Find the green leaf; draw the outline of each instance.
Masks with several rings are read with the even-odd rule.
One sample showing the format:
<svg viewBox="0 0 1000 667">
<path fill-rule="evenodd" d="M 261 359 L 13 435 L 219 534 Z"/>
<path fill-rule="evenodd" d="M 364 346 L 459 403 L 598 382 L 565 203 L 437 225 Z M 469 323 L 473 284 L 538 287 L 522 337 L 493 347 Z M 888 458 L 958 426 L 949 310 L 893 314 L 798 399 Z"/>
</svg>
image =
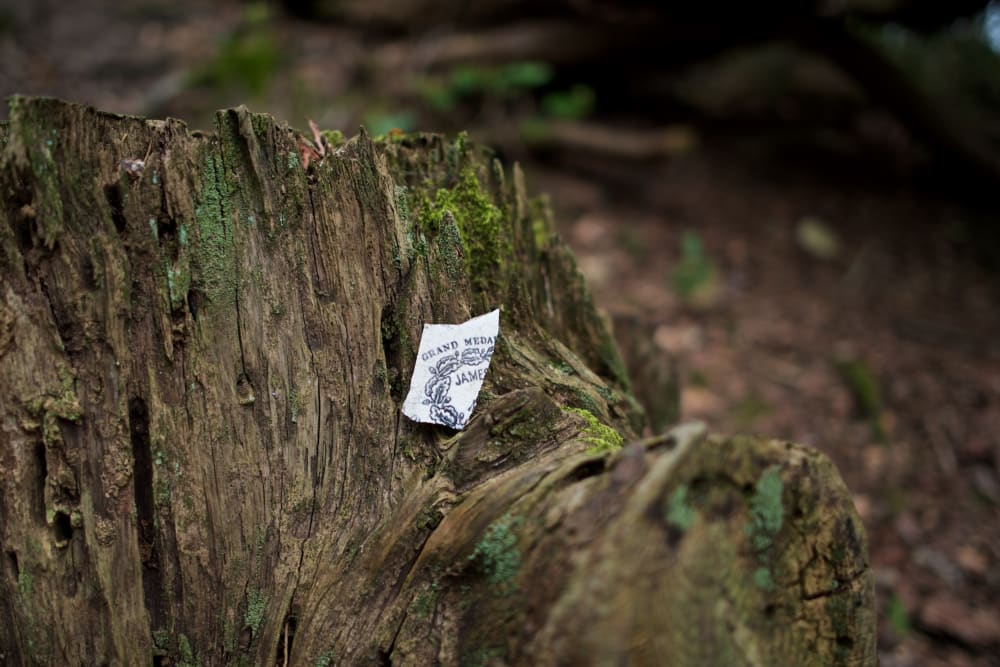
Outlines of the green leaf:
<svg viewBox="0 0 1000 667">
<path fill-rule="evenodd" d="M 544 112 L 551 117 L 567 120 L 578 120 L 589 116 L 594 110 L 596 99 L 594 92 L 589 86 L 579 84 L 566 91 L 552 92 L 544 96 L 541 104 Z"/>
<path fill-rule="evenodd" d="M 898 637 L 903 638 L 907 637 L 911 631 L 911 625 L 909 616 L 903 603 L 898 595 L 894 594 L 886 603 L 885 612 L 886 619 L 889 625 Z"/>
<path fill-rule="evenodd" d="M 824 260 L 833 260 L 840 252 L 840 243 L 835 232 L 823 221 L 814 217 L 806 217 L 799 222 L 796 229 L 796 240 L 801 248 L 814 257 Z"/>
<path fill-rule="evenodd" d="M 499 78 L 503 81 L 506 88 L 527 90 L 543 86 L 550 82 L 553 76 L 552 67 L 545 63 L 532 61 L 510 63 L 501 68 Z"/>
<path fill-rule="evenodd" d="M 369 112 L 365 117 L 365 125 L 370 135 L 375 136 L 384 135 L 392 130 L 396 129 L 406 132 L 412 131 L 416 124 L 416 115 L 411 111 L 405 110 L 394 112 L 385 112 L 377 111 Z"/>
<path fill-rule="evenodd" d="M 681 256 L 680 260 L 672 273 L 672 280 L 675 291 L 684 300 L 708 304 L 712 302 L 716 295 L 716 269 L 713 261 L 705 254 L 700 236 L 695 232 L 686 230 L 681 239 Z"/>
<path fill-rule="evenodd" d="M 490 74 L 486 69 L 475 66 L 461 66 L 452 70 L 449 76 L 449 89 L 456 95 L 460 97 L 467 96 L 485 89 L 489 84 Z"/>
</svg>

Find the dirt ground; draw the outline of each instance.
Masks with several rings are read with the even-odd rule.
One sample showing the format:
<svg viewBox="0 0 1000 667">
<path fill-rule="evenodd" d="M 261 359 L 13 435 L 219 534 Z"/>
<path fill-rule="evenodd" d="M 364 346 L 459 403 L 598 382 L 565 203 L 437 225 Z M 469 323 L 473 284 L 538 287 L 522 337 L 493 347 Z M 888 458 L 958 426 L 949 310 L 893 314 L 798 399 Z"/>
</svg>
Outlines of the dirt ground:
<svg viewBox="0 0 1000 667">
<path fill-rule="evenodd" d="M 655 157 L 625 158 L 570 145 L 535 153 L 516 143 L 502 147 L 506 155 L 521 158 L 532 190 L 549 192 L 560 225 L 599 304 L 611 315 L 626 352 L 644 369 L 662 370 L 646 393 L 667 395 L 671 378 L 680 380 L 681 419 L 704 419 L 714 431 L 762 433 L 815 446 L 837 462 L 867 527 L 878 592 L 880 660 L 884 667 L 1000 664 L 1000 427 L 1000 276 L 981 262 L 980 241 L 973 231 L 983 216 L 861 157 L 837 161 L 821 151 L 786 150 L 757 134 L 688 125 L 679 149 Z M 377 42 L 361 31 L 271 17 L 261 67 L 265 75 L 232 87 L 219 83 L 230 67 L 220 55 L 245 26 L 247 5 L 227 2 L 58 3 L 47 1 L 0 5 L 0 93 L 47 94 L 85 102 L 109 111 L 181 117 L 195 127 L 210 127 L 212 109 L 246 102 L 304 128 L 306 118 L 349 133 L 376 110 L 385 118 L 407 70 L 387 67 L 426 43 Z M 485 137 L 495 137 L 488 112 L 472 119 Z M 809 229 L 834 233 L 836 242 L 803 239 Z"/>
</svg>

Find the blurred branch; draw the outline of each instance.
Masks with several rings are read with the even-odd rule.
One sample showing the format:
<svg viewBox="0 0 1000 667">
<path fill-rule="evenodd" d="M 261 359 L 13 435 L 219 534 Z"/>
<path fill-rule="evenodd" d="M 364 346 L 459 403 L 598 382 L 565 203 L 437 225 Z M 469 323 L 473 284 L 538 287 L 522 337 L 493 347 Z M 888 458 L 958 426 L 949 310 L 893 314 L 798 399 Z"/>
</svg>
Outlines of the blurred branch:
<svg viewBox="0 0 1000 667">
<path fill-rule="evenodd" d="M 537 134 L 529 138 L 532 144 L 545 147 L 556 147 L 573 151 L 581 150 L 612 157 L 641 160 L 674 156 L 687 152 L 696 146 L 698 137 L 690 127 L 678 125 L 645 129 L 629 128 L 584 121 L 551 121 L 539 126 Z"/>
<path fill-rule="evenodd" d="M 402 68 L 425 70 L 473 61 L 479 63 L 500 63 L 515 60 L 539 60 L 554 64 L 569 64 L 596 57 L 613 47 L 613 41 L 607 33 L 595 27 L 564 21 L 526 21 L 478 31 L 430 36 L 418 42 L 416 49 L 410 41 L 395 42 L 382 47 L 375 53 L 374 62 L 379 69 L 390 71 Z"/>
</svg>

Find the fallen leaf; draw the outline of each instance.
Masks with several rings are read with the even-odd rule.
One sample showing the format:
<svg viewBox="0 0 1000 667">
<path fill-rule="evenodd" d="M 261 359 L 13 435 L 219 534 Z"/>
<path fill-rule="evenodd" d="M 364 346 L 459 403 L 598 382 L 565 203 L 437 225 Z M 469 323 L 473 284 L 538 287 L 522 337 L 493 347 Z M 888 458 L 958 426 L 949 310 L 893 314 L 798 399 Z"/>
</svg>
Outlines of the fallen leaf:
<svg viewBox="0 0 1000 667">
<path fill-rule="evenodd" d="M 711 391 L 700 387 L 685 387 L 682 391 L 681 401 L 682 413 L 685 417 L 701 417 L 717 415 L 721 409 L 722 405 L 721 399 L 718 395 Z"/>
<path fill-rule="evenodd" d="M 653 335 L 654 343 L 661 349 L 672 354 L 678 355 L 698 349 L 703 346 L 703 335 L 700 327 L 693 325 L 679 325 L 675 326 L 665 325 L 659 325 Z"/>
<path fill-rule="evenodd" d="M 860 494 L 854 494 L 853 499 L 855 508 L 860 518 L 864 521 L 868 520 L 871 516 L 872 510 L 872 506 L 870 498 L 866 495 L 858 493 Z"/>
<path fill-rule="evenodd" d="M 315 122 L 309 119 L 308 122 L 310 128 L 313 133 L 314 141 L 317 150 L 320 156 L 325 156 L 325 145 L 322 134 Z"/>
<path fill-rule="evenodd" d="M 956 560 L 961 567 L 968 572 L 982 576 L 986 574 L 989 569 L 989 562 L 987 557 L 982 551 L 971 545 L 964 545 L 958 549 Z"/>
<path fill-rule="evenodd" d="M 973 645 L 982 645 L 1000 643 L 1000 617 L 994 610 L 970 607 L 948 592 L 934 594 L 924 602 L 920 611 L 920 620 L 928 628 L 946 633 Z"/>
<path fill-rule="evenodd" d="M 796 239 L 800 247 L 809 254 L 821 260 L 833 260 L 840 252 L 840 241 L 828 224 L 816 217 L 805 217 L 800 220 L 796 229 Z"/>
<path fill-rule="evenodd" d="M 308 170 L 309 166 L 312 161 L 319 161 L 322 157 L 318 151 L 303 138 L 299 138 L 297 146 L 302 164 L 304 170 Z"/>
</svg>

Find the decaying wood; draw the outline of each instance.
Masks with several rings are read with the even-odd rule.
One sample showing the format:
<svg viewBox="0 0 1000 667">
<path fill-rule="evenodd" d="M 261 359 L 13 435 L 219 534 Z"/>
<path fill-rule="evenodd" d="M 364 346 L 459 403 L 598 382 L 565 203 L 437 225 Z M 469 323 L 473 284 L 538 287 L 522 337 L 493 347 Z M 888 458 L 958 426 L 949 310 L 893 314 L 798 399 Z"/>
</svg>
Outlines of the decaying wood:
<svg viewBox="0 0 1000 667">
<path fill-rule="evenodd" d="M 16 98 L 4 128 L 0 183 L 5 191 L 0 258 L 0 644 L 6 664 L 674 664 L 874 664 L 873 588 L 864 533 L 846 489 L 829 461 L 811 449 L 763 439 L 710 437 L 695 425 L 639 441 L 644 417 L 630 396 L 618 353 L 543 205 L 527 198 L 519 170 L 506 171 L 482 151 L 432 136 L 334 139 L 303 169 L 304 138 L 268 118 L 239 109 L 219 112 L 215 134 L 190 133 L 180 122 L 118 117 L 51 100 Z M 423 322 L 460 322 L 494 307 L 502 307 L 501 334 L 475 417 L 461 433 L 411 422 L 399 413 Z"/>
</svg>

